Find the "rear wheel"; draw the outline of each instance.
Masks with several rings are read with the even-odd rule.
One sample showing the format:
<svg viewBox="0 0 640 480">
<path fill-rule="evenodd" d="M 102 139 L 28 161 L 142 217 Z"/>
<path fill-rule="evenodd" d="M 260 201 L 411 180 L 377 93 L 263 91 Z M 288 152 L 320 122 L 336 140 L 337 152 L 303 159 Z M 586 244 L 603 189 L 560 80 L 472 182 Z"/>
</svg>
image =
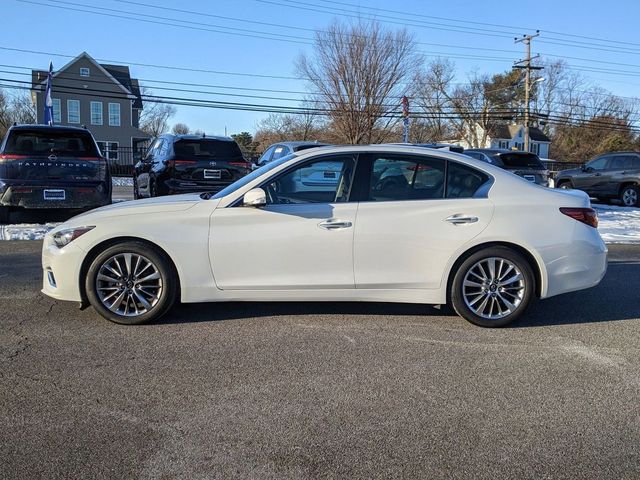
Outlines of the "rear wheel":
<svg viewBox="0 0 640 480">
<path fill-rule="evenodd" d="M 568 181 L 562 181 L 558 183 L 556 188 L 563 189 L 571 189 L 572 187 L 571 183 Z"/>
<path fill-rule="evenodd" d="M 133 196 L 136 200 L 140 198 L 137 181 L 136 177 L 133 177 Z"/>
<path fill-rule="evenodd" d="M 492 247 L 474 253 L 462 263 L 455 274 L 450 293 L 451 304 L 457 313 L 470 322 L 483 327 L 499 327 L 507 325 L 516 320 L 526 309 L 534 295 L 535 283 L 533 272 L 527 260 L 518 253 L 506 247 Z"/>
<path fill-rule="evenodd" d="M 0 205 L 0 224 L 8 224 L 10 219 L 10 211 L 9 207 L 1 207 Z"/>
<path fill-rule="evenodd" d="M 158 319 L 168 311 L 176 301 L 178 289 L 178 278 L 173 266 L 164 253 L 145 243 L 132 241 L 120 243 L 108 248 L 93 260 L 86 277 L 85 288 L 90 303 L 99 314 L 110 321 L 121 324 L 139 324 Z"/>
<path fill-rule="evenodd" d="M 640 190 L 638 186 L 634 185 L 629 185 L 622 188 L 620 198 L 624 206 L 631 207 L 635 207 L 640 206 Z"/>
</svg>

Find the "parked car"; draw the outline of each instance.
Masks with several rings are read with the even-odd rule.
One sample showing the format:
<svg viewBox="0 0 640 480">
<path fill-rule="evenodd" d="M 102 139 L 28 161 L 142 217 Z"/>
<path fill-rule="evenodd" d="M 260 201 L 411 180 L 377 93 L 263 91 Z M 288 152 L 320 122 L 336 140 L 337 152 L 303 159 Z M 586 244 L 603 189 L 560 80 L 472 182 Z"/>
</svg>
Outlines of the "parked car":
<svg viewBox="0 0 640 480">
<path fill-rule="evenodd" d="M 582 190 L 588 194 L 603 201 L 619 198 L 626 207 L 640 206 L 640 152 L 615 152 L 601 155 L 589 161 L 580 168 L 571 169 L 560 171 L 556 176 L 556 187 L 565 189 L 570 188 Z"/>
<path fill-rule="evenodd" d="M 542 163 L 537 155 L 522 151 L 517 151 L 505 149 L 478 149 L 465 149 L 464 154 L 482 161 L 492 164 L 509 171 L 524 178 L 529 181 L 545 187 L 549 187 L 549 172 Z"/>
<path fill-rule="evenodd" d="M 111 203 L 111 178 L 107 161 L 100 153 L 95 140 L 89 131 L 83 128 L 37 125 L 15 125 L 10 127 L 0 147 L 0 223 L 8 222 L 11 210 L 28 209 L 90 209 Z"/>
<path fill-rule="evenodd" d="M 233 139 L 227 137 L 165 134 L 154 140 L 142 160 L 134 166 L 134 198 L 153 197 L 171 194 L 220 190 L 246 175 L 251 169 L 251 164 L 245 160 L 239 147 Z"/>
<path fill-rule="evenodd" d="M 257 168 L 292 153 L 312 148 L 327 146 L 329 144 L 324 143 L 305 141 L 293 141 L 291 142 L 283 142 L 271 145 L 265 151 L 257 160 L 255 166 Z"/>
<path fill-rule="evenodd" d="M 270 301 L 360 301 L 441 304 L 449 302 L 460 315 L 479 326 L 504 326 L 522 315 L 533 296 L 545 298 L 598 285 L 606 271 L 607 250 L 597 230 L 597 217 L 585 192 L 542 189 L 498 167 L 454 153 L 416 147 L 384 146 L 343 146 L 303 151 L 275 160 L 215 194 L 207 193 L 124 202 L 76 217 L 47 233 L 43 248 L 43 292 L 55 298 L 90 305 L 105 318 L 118 323 L 135 324 L 153 320 L 167 312 L 175 302 Z M 282 187 L 316 164 L 340 165 L 338 180 L 330 190 L 323 183 L 302 192 Z M 406 181 L 380 185 L 382 167 L 401 173 Z"/>
</svg>

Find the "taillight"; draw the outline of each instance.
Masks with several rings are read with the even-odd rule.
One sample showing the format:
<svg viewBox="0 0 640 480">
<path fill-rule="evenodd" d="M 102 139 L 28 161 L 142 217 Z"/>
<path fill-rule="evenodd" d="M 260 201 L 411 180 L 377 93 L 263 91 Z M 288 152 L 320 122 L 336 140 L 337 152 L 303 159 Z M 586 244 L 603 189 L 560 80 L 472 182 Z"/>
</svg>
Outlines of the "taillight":
<svg viewBox="0 0 640 480">
<path fill-rule="evenodd" d="M 0 155 L 0 162 L 7 160 L 11 160 L 27 158 L 27 156 L 25 155 L 21 155 L 7 154 L 5 155 Z"/>
<path fill-rule="evenodd" d="M 78 157 L 78 160 L 98 162 L 103 159 L 99 157 Z"/>
<path fill-rule="evenodd" d="M 196 160 L 169 160 L 165 163 L 171 168 L 177 165 L 195 165 L 199 162 Z"/>
<path fill-rule="evenodd" d="M 229 165 L 232 166 L 243 168 L 250 168 L 251 164 L 248 162 L 244 162 L 244 161 L 242 162 L 229 162 Z"/>
<path fill-rule="evenodd" d="M 594 228 L 598 228 L 598 218 L 597 214 L 595 210 L 591 208 L 579 208 L 561 207 L 560 212 L 574 219 Z"/>
</svg>

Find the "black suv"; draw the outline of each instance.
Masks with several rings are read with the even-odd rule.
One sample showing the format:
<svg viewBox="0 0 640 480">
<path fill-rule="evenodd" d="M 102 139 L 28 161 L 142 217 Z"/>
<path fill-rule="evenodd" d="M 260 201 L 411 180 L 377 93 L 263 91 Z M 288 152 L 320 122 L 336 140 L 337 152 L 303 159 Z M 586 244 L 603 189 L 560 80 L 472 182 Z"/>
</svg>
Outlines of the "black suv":
<svg viewBox="0 0 640 480">
<path fill-rule="evenodd" d="M 0 147 L 0 222 L 7 223 L 11 209 L 38 209 L 42 208 L 77 209 L 83 210 L 101 206 L 111 203 L 111 178 L 106 158 L 102 157 L 94 138 L 89 131 L 83 128 L 36 125 L 14 125 L 8 131 Z"/>
<path fill-rule="evenodd" d="M 640 206 L 640 152 L 616 152 L 601 155 L 591 160 L 579 168 L 560 171 L 556 176 L 556 188 L 573 188 L 582 190 L 591 196 L 601 200 L 620 199 L 625 206 Z"/>
<path fill-rule="evenodd" d="M 181 193 L 204 192 L 202 191 L 217 192 L 246 175 L 251 169 L 251 164 L 245 160 L 239 147 L 233 139 L 225 137 L 165 134 L 154 140 L 143 159 L 134 166 L 134 197 L 139 198 Z"/>
<path fill-rule="evenodd" d="M 549 187 L 549 173 L 536 154 L 521 151 L 504 149 L 478 149 L 465 149 L 464 154 L 482 161 L 492 164 L 509 171 L 541 186 Z"/>
</svg>

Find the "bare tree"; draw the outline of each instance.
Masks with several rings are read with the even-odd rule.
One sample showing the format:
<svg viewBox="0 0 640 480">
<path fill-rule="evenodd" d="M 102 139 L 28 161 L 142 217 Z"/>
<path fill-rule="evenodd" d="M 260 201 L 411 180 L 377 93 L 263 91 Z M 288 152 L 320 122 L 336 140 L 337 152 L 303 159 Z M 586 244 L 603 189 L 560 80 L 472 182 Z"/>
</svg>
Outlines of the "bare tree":
<svg viewBox="0 0 640 480">
<path fill-rule="evenodd" d="M 140 129 L 152 137 L 156 137 L 169 130 L 169 119 L 175 115 L 176 111 L 175 107 L 168 104 L 152 101 L 146 101 L 139 120 Z M 150 90 L 143 87 L 141 89 L 142 96 L 153 94 Z"/>
<path fill-rule="evenodd" d="M 325 123 L 323 117 L 309 113 L 300 115 L 284 114 L 271 114 L 267 117 L 258 123 L 254 140 L 258 146 L 257 151 L 264 151 L 270 144 L 286 141 L 297 141 L 301 140 L 310 141 L 333 141 Z"/>
<path fill-rule="evenodd" d="M 298 73 L 308 81 L 318 108 L 327 110 L 334 131 L 342 142 L 354 144 L 365 143 L 375 143 L 386 137 L 399 121 L 400 100 L 421 59 L 415 52 L 415 43 L 412 36 L 404 29 L 394 32 L 384 31 L 377 22 L 364 22 L 347 26 L 337 22 L 327 29 L 316 33 L 313 54 L 300 56 L 296 64 Z"/>
<path fill-rule="evenodd" d="M 30 96 L 28 92 L 21 91 L 17 93 L 13 94 L 8 93 L 0 89 L 0 138 L 2 138 L 10 126 L 15 123 L 22 124 L 31 124 L 36 122 L 36 111 Z"/>
<path fill-rule="evenodd" d="M 184 123 L 176 123 L 172 128 L 172 133 L 176 135 L 180 135 L 189 134 L 190 132 L 190 128 Z"/>
</svg>

